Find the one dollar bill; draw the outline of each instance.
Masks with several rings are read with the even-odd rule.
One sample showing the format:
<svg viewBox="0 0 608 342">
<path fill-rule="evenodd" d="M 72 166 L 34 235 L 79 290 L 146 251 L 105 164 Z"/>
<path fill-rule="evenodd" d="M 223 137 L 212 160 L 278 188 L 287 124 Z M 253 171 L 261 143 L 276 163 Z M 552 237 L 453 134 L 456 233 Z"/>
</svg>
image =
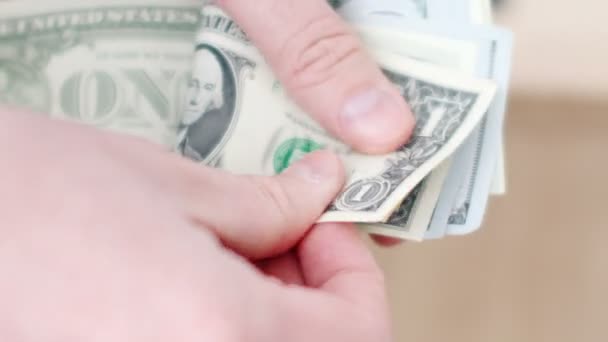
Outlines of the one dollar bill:
<svg viewBox="0 0 608 342">
<path fill-rule="evenodd" d="M 177 125 L 180 121 L 193 53 L 193 42 L 200 18 L 200 2 L 195 0 L 93 0 L 77 2 L 20 0 L 0 3 L 0 105 L 28 108 L 54 118 L 74 121 L 121 133 L 138 136 L 171 148 L 175 143 Z"/>
<path fill-rule="evenodd" d="M 417 125 L 413 136 L 407 144 L 394 153 L 378 156 L 358 154 L 330 135 L 289 99 L 264 59 L 233 20 L 216 6 L 206 6 L 203 10 L 201 27 L 197 37 L 193 75 L 177 145 L 178 150 L 193 159 L 217 165 L 233 172 L 271 175 L 281 172 L 302 155 L 318 149 L 328 149 L 340 154 L 347 170 L 348 178 L 345 188 L 319 221 L 380 223 L 387 221 L 409 193 L 413 191 L 421 180 L 453 153 L 479 122 L 490 105 L 496 89 L 493 82 L 465 77 L 389 53 L 376 50 L 370 52 L 412 108 L 417 120 Z"/>
</svg>

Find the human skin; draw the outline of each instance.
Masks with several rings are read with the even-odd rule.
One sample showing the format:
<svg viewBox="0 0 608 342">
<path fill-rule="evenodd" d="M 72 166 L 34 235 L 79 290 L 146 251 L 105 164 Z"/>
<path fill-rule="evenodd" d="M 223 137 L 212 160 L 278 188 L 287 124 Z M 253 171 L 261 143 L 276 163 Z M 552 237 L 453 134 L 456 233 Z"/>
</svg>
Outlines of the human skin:
<svg viewBox="0 0 608 342">
<path fill-rule="evenodd" d="M 0 228 L 0 341 L 390 341 L 390 329 L 382 274 L 352 226 L 336 224 L 313 224 L 342 187 L 345 178 L 340 163 L 334 155 L 323 151 L 305 157 L 280 176 L 269 178 L 233 175 L 198 165 L 138 139 L 103 132 L 76 124 L 49 120 L 43 116 L 3 107 L 0 111 L 0 206 L 2 221 Z M 406 104 L 359 45 L 359 41 L 322 0 L 227 0 L 219 2 L 239 23 L 265 55 L 293 98 L 329 131 L 363 153 L 389 152 L 406 141 L 413 127 L 413 118 Z"/>
<path fill-rule="evenodd" d="M 141 140 L 100 131 L 71 123 L 48 120 L 40 115 L 3 109 L 0 113 L 0 154 L 2 158 L 0 203 L 2 222 L 0 229 L 0 340 L 7 341 L 332 341 L 388 341 L 390 337 L 382 274 L 352 226 L 326 223 L 309 229 L 344 183 L 344 174 L 338 159 L 327 151 L 307 156 L 280 176 L 269 178 L 233 175 L 201 166 Z"/>
<path fill-rule="evenodd" d="M 363 153 L 382 153 L 394 151 L 405 143 L 410 136 L 415 125 L 414 118 L 409 107 L 395 87 L 390 83 L 367 53 L 351 28 L 331 9 L 326 0 L 216 0 L 214 1 L 236 20 L 256 46 L 266 57 L 274 71 L 293 99 L 308 113 L 334 135 Z M 374 240 L 382 245 L 393 246 L 401 242 L 396 239 L 374 236 Z"/>
<path fill-rule="evenodd" d="M 302 108 L 319 122 L 330 132 L 359 151 L 367 153 L 382 153 L 395 150 L 408 139 L 414 126 L 414 119 L 409 108 L 394 85 L 390 83 L 370 57 L 353 31 L 331 8 L 325 0 L 216 0 L 237 22 L 270 63 L 277 76 L 293 98 Z"/>
</svg>

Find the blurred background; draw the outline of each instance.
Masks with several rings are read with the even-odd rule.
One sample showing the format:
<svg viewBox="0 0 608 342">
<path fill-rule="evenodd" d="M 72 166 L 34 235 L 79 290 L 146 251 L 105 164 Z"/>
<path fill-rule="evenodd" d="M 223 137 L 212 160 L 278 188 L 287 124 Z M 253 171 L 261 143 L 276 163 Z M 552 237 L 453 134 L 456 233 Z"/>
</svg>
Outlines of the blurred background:
<svg viewBox="0 0 608 342">
<path fill-rule="evenodd" d="M 516 32 L 512 87 L 507 121 L 508 195 L 492 199 L 483 229 L 472 236 L 419 244 L 411 243 L 392 249 L 373 248 L 386 274 L 397 341 L 435 342 L 512 341 L 608 341 L 608 181 L 608 30 L 606 19 L 608 3 L 603 1 L 532 0 L 503 0 L 497 9 L 496 21 Z"/>
</svg>

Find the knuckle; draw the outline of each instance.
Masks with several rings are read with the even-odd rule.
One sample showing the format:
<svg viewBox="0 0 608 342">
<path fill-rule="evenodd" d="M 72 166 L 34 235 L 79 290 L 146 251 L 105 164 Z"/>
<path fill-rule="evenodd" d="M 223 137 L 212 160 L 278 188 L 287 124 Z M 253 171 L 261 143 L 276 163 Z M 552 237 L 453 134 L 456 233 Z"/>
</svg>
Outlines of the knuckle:
<svg viewBox="0 0 608 342">
<path fill-rule="evenodd" d="M 284 45 L 280 55 L 281 70 L 285 77 L 287 86 L 293 89 L 310 88 L 323 84 L 337 76 L 340 71 L 340 66 L 344 65 L 344 62 L 362 53 L 362 47 L 358 38 L 348 27 L 331 15 L 327 15 L 308 22 Z"/>
<path fill-rule="evenodd" d="M 284 187 L 274 179 L 269 177 L 252 177 L 252 183 L 255 187 L 259 203 L 264 204 L 260 207 L 264 208 L 262 213 L 259 213 L 262 219 L 266 219 L 271 216 L 273 224 L 280 227 L 284 226 L 289 223 L 292 213 L 291 199 Z"/>
</svg>

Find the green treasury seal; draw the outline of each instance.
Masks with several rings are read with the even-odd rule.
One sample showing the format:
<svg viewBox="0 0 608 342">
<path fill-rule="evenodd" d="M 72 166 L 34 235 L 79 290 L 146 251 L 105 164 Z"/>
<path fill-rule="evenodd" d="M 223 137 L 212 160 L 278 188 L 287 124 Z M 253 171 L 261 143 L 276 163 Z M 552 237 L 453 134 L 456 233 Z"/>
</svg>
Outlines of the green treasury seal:
<svg viewBox="0 0 608 342">
<path fill-rule="evenodd" d="M 323 146 L 310 139 L 300 138 L 292 138 L 282 143 L 275 152 L 273 160 L 274 169 L 277 174 L 282 172 L 292 164 L 300 159 L 305 155 L 311 152 L 322 149 Z"/>
</svg>

